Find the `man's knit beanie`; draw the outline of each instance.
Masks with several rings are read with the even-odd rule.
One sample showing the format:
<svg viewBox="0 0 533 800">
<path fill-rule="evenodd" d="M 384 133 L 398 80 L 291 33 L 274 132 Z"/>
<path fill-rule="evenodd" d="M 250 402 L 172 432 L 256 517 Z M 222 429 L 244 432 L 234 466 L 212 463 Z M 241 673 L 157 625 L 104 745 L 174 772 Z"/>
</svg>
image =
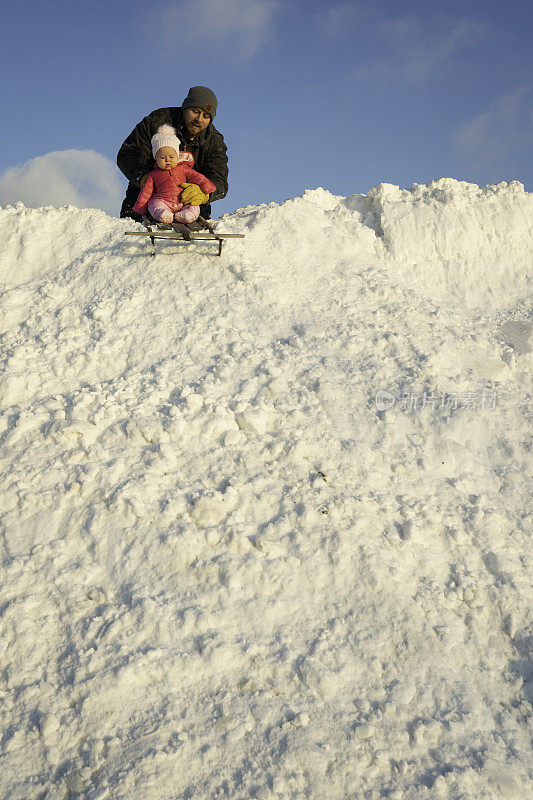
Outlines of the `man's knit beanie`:
<svg viewBox="0 0 533 800">
<path fill-rule="evenodd" d="M 154 158 L 155 158 L 157 151 L 163 147 L 170 147 L 174 149 L 179 156 L 180 141 L 177 136 L 174 128 L 168 124 L 161 125 L 156 133 L 151 139 L 152 151 Z"/>
<path fill-rule="evenodd" d="M 206 111 L 211 117 L 213 119 L 216 113 L 218 102 L 216 96 L 213 91 L 206 87 L 202 86 L 196 86 L 190 88 L 187 96 L 184 100 L 182 104 L 183 109 L 194 107 L 200 108 Z"/>
</svg>

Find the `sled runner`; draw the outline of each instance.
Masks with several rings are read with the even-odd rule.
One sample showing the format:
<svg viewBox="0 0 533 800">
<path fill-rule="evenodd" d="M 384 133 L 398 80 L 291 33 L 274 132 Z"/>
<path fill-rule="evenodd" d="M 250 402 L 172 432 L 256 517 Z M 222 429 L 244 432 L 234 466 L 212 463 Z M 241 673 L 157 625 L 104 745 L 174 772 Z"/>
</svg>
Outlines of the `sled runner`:
<svg viewBox="0 0 533 800">
<path fill-rule="evenodd" d="M 124 235 L 149 237 L 152 245 L 152 251 L 151 255 L 155 255 L 155 239 L 165 239 L 180 240 L 189 243 L 196 241 L 211 241 L 218 244 L 218 257 L 222 253 L 223 240 L 227 238 L 244 238 L 244 234 L 219 233 L 214 231 L 213 226 L 200 215 L 195 222 L 185 223 L 156 223 L 143 216 L 143 224 L 147 231 L 127 231 Z"/>
</svg>

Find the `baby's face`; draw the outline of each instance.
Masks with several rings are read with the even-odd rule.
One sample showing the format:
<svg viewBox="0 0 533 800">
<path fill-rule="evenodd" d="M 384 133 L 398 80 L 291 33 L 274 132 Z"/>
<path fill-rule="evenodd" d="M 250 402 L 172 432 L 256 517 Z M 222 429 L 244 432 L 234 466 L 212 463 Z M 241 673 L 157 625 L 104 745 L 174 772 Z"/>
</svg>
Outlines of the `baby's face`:
<svg viewBox="0 0 533 800">
<path fill-rule="evenodd" d="M 175 149 L 171 147 L 166 146 L 159 149 L 156 153 L 155 158 L 157 165 L 160 169 L 169 170 L 176 166 L 178 163 L 178 155 Z"/>
</svg>

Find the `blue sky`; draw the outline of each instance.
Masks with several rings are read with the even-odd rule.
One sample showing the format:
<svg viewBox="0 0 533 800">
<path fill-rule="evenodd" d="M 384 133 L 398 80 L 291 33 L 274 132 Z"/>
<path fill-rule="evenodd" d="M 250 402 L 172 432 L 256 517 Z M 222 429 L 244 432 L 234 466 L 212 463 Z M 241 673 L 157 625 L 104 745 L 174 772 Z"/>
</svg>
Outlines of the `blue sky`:
<svg viewBox="0 0 533 800">
<path fill-rule="evenodd" d="M 365 192 L 382 180 L 404 187 L 446 176 L 483 184 L 518 178 L 533 192 L 533 3 L 517 0 L 508 5 L 494 0 L 391 2 L 318 2 L 311 0 L 159 0 L 155 2 L 94 0 L 90 3 L 30 2 L 9 5 L 3 12 L 3 57 L 0 204 L 21 198 L 28 206 L 57 202 L 72 190 L 73 201 L 99 203 L 90 181 L 102 184 L 102 205 L 118 214 L 118 198 L 123 187 L 112 167 L 120 143 L 143 116 L 159 106 L 180 104 L 190 85 L 210 85 L 220 100 L 215 125 L 225 135 L 230 157 L 230 193 L 213 207 L 215 216 L 247 204 L 280 201 L 319 185 L 341 196 Z"/>
</svg>

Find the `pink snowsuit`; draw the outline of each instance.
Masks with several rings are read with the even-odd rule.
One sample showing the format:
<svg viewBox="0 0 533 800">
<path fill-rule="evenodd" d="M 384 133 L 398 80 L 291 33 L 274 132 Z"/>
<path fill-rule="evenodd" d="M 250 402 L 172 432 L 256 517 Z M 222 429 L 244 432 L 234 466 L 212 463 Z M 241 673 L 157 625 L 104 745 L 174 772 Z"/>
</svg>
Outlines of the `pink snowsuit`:
<svg viewBox="0 0 533 800">
<path fill-rule="evenodd" d="M 201 190 L 207 193 L 215 191 L 216 187 L 208 178 L 193 169 L 194 157 L 190 153 L 180 151 L 179 155 L 180 159 L 179 163 L 170 170 L 164 170 L 157 167 L 150 172 L 133 207 L 134 211 L 140 214 L 146 214 L 147 209 L 155 220 L 169 222 L 173 219 L 184 222 L 194 221 L 199 215 L 199 206 L 184 206 L 179 199 L 183 190 L 180 184 L 184 182 L 197 184 Z"/>
</svg>

